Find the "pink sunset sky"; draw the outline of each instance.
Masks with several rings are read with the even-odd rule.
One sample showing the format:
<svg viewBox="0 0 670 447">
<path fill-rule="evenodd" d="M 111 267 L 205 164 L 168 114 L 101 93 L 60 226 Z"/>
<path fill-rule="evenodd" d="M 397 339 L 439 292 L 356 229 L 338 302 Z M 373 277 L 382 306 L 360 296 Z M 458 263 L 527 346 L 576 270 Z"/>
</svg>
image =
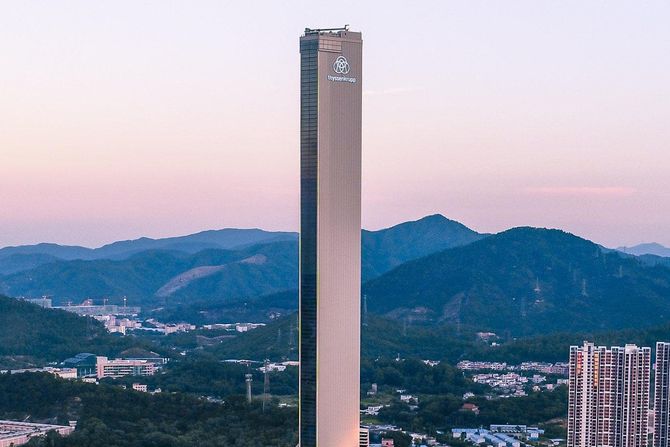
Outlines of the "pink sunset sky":
<svg viewBox="0 0 670 447">
<path fill-rule="evenodd" d="M 438 212 L 485 233 L 522 225 L 561 228 L 612 247 L 653 240 L 670 246 L 670 3 L 666 1 L 475 1 L 371 2 L 83 1 L 44 2 L 25 0 L 0 4 L 0 246 L 48 241 L 91 246 L 143 236 L 164 237 L 223 227 L 259 227 L 271 230 L 297 230 L 299 218 L 299 36 L 304 28 L 349 25 L 364 36 L 363 225 L 375 229 Z"/>
</svg>

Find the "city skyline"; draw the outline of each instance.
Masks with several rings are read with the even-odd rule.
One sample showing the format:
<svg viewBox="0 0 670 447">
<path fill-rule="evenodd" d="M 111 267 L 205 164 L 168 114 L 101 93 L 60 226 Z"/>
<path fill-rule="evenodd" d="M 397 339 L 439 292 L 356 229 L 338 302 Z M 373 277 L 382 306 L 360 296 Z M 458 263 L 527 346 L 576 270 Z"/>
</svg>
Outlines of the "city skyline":
<svg viewBox="0 0 670 447">
<path fill-rule="evenodd" d="M 224 227 L 260 227 L 272 230 L 298 230 L 297 133 L 297 56 L 294 41 L 304 24 L 350 23 L 355 29 L 366 29 L 371 57 L 366 66 L 363 108 L 363 227 L 377 229 L 438 212 L 482 232 L 494 232 L 520 225 L 560 228 L 611 247 L 653 241 L 670 245 L 670 181 L 665 173 L 670 105 L 667 19 L 670 5 L 652 1 L 644 8 L 625 2 L 583 4 L 522 1 L 501 5 L 482 2 L 437 2 L 408 6 L 400 2 L 324 5 L 265 3 L 260 18 L 256 6 L 203 2 L 195 5 L 119 2 L 113 8 L 81 1 L 68 6 L 24 1 L 0 7 L 3 66 L 0 76 L 0 204 L 0 246 L 48 242 L 91 246 L 143 236 L 162 237 Z M 412 35 L 411 46 L 401 36 Z"/>
</svg>

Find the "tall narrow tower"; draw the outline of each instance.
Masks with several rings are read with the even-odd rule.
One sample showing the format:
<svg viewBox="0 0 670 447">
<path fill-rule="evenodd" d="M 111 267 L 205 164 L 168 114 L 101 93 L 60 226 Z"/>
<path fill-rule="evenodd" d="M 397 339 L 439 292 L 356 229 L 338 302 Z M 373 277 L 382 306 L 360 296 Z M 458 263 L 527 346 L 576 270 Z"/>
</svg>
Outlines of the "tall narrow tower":
<svg viewBox="0 0 670 447">
<path fill-rule="evenodd" d="M 246 390 L 247 401 L 249 404 L 252 403 L 252 387 L 253 375 L 251 374 L 246 374 L 245 376 Z"/>
<path fill-rule="evenodd" d="M 306 29 L 300 40 L 301 66 L 301 223 L 300 246 L 300 433 L 300 447 L 356 447 L 359 441 L 360 318 L 361 194 L 361 102 L 362 39 L 360 33 L 350 31 L 346 28 L 317 30 Z"/>
<path fill-rule="evenodd" d="M 656 347 L 655 376 L 654 413 L 654 426 L 653 447 L 670 447 L 670 343 L 666 342 L 657 342 Z"/>
</svg>

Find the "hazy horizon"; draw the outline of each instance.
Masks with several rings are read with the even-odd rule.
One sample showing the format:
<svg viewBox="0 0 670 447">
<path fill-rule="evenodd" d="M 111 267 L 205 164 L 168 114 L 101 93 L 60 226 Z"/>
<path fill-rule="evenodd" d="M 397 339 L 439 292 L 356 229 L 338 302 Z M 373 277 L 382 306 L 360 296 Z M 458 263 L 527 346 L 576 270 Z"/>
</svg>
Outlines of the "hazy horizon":
<svg viewBox="0 0 670 447">
<path fill-rule="evenodd" d="M 167 237 L 226 227 L 257 227 L 269 230 L 297 231 L 299 215 L 299 69 L 298 38 L 305 27 L 352 25 L 364 38 L 363 227 L 374 230 L 439 212 L 480 232 L 495 232 L 518 226 L 559 228 L 612 248 L 654 241 L 670 247 L 670 157 L 669 152 L 670 80 L 670 3 L 520 1 L 497 3 L 478 1 L 382 2 L 226 4 L 222 2 L 87 2 L 80 0 L 66 3 L 17 2 L 0 5 L 0 60 L 0 246 L 50 242 L 95 247 L 118 240 Z"/>
<path fill-rule="evenodd" d="M 113 243 L 140 239 L 143 238 L 157 239 L 186 236 L 208 231 L 214 231 L 231 229 L 252 230 L 262 230 L 272 232 L 288 232 L 299 233 L 299 229 L 276 229 L 270 230 L 266 228 L 250 226 L 251 227 L 235 227 L 205 228 L 188 233 L 172 234 L 167 234 L 158 236 L 142 235 L 111 240 L 96 244 L 61 243 L 52 241 L 42 241 L 26 244 L 4 245 L 0 245 L 0 249 L 14 246 L 31 245 L 36 245 L 42 243 L 54 243 L 59 245 L 80 246 L 86 248 L 96 249 Z M 419 217 L 397 222 L 389 225 L 376 228 L 369 228 L 363 227 L 362 230 L 369 231 L 376 231 L 390 228 L 396 225 L 419 220 L 440 213 L 434 213 Z M 639 245 L 652 244 L 658 244 L 658 242 L 652 241 L 645 241 L 634 244 L 626 245 L 613 245 L 609 246 L 603 245 L 607 248 L 630 248 Z M 459 222 L 472 230 L 482 234 L 496 234 L 477 230 L 463 222 Z M 539 227 L 550 230 L 564 230 L 560 228 L 544 227 Z M 512 227 L 500 230 L 502 232 L 518 227 Z M 576 233 L 574 236 L 585 237 Z M 448 216 L 442 216 L 448 219 Z M 592 241 L 597 243 L 599 241 Z"/>
</svg>

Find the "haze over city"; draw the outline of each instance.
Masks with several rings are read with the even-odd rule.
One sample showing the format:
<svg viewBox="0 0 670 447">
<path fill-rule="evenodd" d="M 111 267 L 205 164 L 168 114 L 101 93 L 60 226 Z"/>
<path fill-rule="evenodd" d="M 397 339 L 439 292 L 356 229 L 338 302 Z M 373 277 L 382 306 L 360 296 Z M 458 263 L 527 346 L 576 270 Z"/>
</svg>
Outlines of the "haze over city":
<svg viewBox="0 0 670 447">
<path fill-rule="evenodd" d="M 299 57 L 296 37 L 305 26 L 351 26 L 364 31 L 365 77 L 363 88 L 363 227 L 375 229 L 438 212 L 485 233 L 522 225 L 560 228 L 612 247 L 653 240 L 670 246 L 670 191 L 667 118 L 670 112 L 668 2 L 646 2 L 644 9 L 634 2 L 439 2 L 370 4 L 357 2 L 266 4 L 213 2 L 76 2 L 66 3 L 23 2 L 0 6 L 0 98 L 0 246 L 48 241 L 92 246 L 142 236 L 163 237 L 222 227 L 259 227 L 271 230 L 298 230 L 299 204 Z"/>
</svg>

